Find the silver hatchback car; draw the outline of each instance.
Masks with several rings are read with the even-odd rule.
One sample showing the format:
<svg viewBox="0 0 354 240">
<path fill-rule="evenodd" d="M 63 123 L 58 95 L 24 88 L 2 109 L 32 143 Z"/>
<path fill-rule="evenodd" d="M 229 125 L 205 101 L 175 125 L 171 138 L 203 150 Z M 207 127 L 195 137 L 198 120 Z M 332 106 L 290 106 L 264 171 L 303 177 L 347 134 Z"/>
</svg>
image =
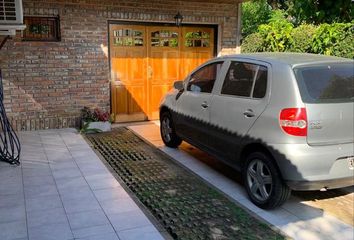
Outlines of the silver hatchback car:
<svg viewBox="0 0 354 240">
<path fill-rule="evenodd" d="M 223 161 L 241 172 L 245 187 L 252 202 L 261 208 L 268 209 L 276 207 L 284 203 L 290 195 L 291 190 L 324 190 L 354 185 L 354 67 L 354 62 L 350 59 L 308 54 L 274 53 L 258 53 L 260 54 L 234 55 L 221 57 L 208 61 L 196 69 L 183 81 L 175 82 L 174 87 L 163 99 L 160 108 L 160 129 L 163 142 L 170 147 L 178 147 L 184 140 Z"/>
</svg>

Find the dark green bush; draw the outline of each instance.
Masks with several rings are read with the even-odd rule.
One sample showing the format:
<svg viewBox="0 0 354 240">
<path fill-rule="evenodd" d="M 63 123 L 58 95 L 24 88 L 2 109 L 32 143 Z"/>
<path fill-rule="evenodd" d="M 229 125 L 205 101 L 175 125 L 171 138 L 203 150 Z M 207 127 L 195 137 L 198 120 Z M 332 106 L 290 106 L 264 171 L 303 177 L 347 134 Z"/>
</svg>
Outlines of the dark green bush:
<svg viewBox="0 0 354 240">
<path fill-rule="evenodd" d="M 353 38 L 354 32 L 353 34 L 353 29 L 352 27 L 351 34 L 347 34 L 344 39 L 343 39 L 339 42 L 333 47 L 332 55 L 334 56 L 343 57 L 347 58 L 354 59 L 354 43 Z"/>
<path fill-rule="evenodd" d="M 313 25 L 307 24 L 303 24 L 298 27 L 293 29 L 291 33 L 292 41 L 292 43 L 287 50 L 287 51 L 294 52 L 311 52 L 313 39 L 315 33 L 317 28 Z"/>
<path fill-rule="evenodd" d="M 243 39 L 242 46 L 242 52 L 249 53 L 254 52 L 258 52 L 262 51 L 262 47 L 264 44 L 264 39 L 261 35 L 261 34 L 257 32 L 249 35 Z"/>
</svg>

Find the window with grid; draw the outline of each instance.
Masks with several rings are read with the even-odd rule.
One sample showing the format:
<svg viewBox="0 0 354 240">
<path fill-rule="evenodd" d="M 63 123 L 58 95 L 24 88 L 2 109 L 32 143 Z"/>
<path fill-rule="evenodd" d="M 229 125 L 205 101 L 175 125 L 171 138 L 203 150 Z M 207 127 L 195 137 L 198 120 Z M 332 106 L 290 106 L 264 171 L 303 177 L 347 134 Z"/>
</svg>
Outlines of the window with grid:
<svg viewBox="0 0 354 240">
<path fill-rule="evenodd" d="M 26 28 L 23 32 L 22 40 L 25 41 L 60 41 L 60 32 L 59 17 L 32 17 L 26 16 L 28 17 L 24 17 L 24 23 L 25 23 L 27 27 Z"/>
</svg>

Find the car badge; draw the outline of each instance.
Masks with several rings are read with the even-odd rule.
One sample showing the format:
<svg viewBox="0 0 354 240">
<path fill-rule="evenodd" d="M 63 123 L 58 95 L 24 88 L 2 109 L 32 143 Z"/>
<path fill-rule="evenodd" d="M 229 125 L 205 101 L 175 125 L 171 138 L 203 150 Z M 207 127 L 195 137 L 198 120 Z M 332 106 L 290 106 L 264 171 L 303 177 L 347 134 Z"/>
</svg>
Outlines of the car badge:
<svg viewBox="0 0 354 240">
<path fill-rule="evenodd" d="M 321 121 L 317 120 L 313 121 L 310 121 L 309 125 L 310 127 L 310 129 L 322 129 Z"/>
</svg>

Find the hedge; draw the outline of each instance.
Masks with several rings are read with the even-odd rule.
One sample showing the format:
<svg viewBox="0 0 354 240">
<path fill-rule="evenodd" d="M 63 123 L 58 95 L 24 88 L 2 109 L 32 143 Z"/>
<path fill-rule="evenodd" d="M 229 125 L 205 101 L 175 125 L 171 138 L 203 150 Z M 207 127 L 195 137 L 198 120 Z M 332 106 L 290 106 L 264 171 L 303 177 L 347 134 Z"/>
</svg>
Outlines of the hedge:
<svg viewBox="0 0 354 240">
<path fill-rule="evenodd" d="M 350 23 L 343 23 L 323 24 L 316 26 L 308 24 L 303 24 L 297 27 L 293 27 L 291 23 L 282 20 L 260 25 L 257 32 L 249 35 L 243 40 L 241 47 L 242 52 L 294 52 L 303 52 L 338 56 L 353 59 L 354 57 L 354 22 Z"/>
</svg>

